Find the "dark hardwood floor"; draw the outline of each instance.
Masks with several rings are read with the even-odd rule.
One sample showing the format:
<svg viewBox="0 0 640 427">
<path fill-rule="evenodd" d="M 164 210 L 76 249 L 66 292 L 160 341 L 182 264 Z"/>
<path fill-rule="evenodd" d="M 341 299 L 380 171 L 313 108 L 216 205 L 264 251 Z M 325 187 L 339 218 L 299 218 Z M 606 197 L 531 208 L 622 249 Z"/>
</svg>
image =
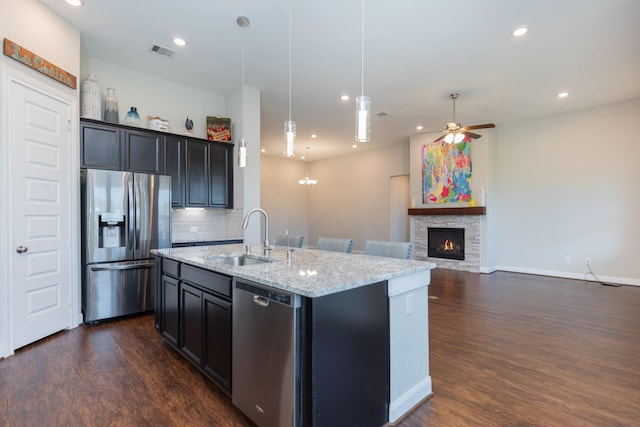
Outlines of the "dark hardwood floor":
<svg viewBox="0 0 640 427">
<path fill-rule="evenodd" d="M 486 275 L 435 269 L 430 290 L 430 371 L 433 382 L 434 395 L 398 424 L 407 426 L 638 426 L 640 418 L 640 287 L 609 287 L 579 281 L 502 272 Z M 154 330 L 152 316 L 147 315 L 121 321 L 81 327 L 60 333 L 19 350 L 15 355 L 0 361 L 0 426 L 249 426 L 249 422 L 231 403 L 229 398 L 166 344 Z"/>
</svg>

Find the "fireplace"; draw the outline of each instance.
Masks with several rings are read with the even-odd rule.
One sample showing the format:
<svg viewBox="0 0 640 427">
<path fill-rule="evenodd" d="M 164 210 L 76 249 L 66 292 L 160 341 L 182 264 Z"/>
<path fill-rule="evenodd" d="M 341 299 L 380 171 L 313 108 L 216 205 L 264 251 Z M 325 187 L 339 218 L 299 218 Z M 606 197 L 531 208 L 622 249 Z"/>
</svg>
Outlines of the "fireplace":
<svg viewBox="0 0 640 427">
<path fill-rule="evenodd" d="M 465 228 L 450 228 L 428 227 L 427 239 L 428 257 L 449 259 L 456 260 L 465 260 Z"/>
</svg>

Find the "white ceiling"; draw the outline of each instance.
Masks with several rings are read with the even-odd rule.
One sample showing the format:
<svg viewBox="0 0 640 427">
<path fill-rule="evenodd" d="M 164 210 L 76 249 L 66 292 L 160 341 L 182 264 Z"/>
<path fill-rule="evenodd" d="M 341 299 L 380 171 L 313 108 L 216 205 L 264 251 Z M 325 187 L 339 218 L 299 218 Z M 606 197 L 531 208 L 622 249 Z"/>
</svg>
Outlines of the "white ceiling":
<svg viewBox="0 0 640 427">
<path fill-rule="evenodd" d="M 372 142 L 360 145 L 359 150 L 407 141 L 420 123 L 426 131 L 440 131 L 451 118 L 450 92 L 460 92 L 457 104 L 457 121 L 470 125 L 490 122 L 499 124 L 640 97 L 640 0 L 396 0 L 365 0 L 364 93 L 372 98 Z M 288 119 L 288 94 L 289 0 L 202 0 L 178 1 L 84 0 L 84 6 L 74 9 L 61 0 L 40 0 L 81 31 L 82 54 L 174 82 L 225 95 L 238 91 L 241 85 L 241 55 L 244 38 L 246 64 L 245 84 L 262 91 L 261 144 L 268 154 L 281 155 L 283 147 L 283 122 Z M 292 118 L 297 124 L 297 154 L 301 156 L 309 145 L 313 159 L 353 153 L 355 110 L 353 101 L 361 89 L 361 0 L 292 0 Z M 153 43 L 178 51 L 170 60 L 149 52 Z M 529 34 L 516 40 L 509 32 L 521 25 L 529 26 Z M 172 45 L 171 39 L 179 35 L 189 42 L 183 49 Z M 236 23 L 237 16 L 247 16 L 252 24 L 243 30 Z M 564 90 L 571 94 L 561 101 L 555 95 Z M 345 104 L 338 98 L 345 93 L 353 98 Z"/>
</svg>

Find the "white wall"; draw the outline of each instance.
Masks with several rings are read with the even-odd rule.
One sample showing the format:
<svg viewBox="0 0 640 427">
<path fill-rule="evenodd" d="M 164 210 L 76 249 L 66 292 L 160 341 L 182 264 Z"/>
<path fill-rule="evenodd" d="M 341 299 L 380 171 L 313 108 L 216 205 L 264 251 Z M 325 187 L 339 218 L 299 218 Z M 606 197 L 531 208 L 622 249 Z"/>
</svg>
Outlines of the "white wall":
<svg viewBox="0 0 640 427">
<path fill-rule="evenodd" d="M 304 235 L 304 246 L 315 245 L 315 240 L 310 243 L 308 230 L 309 218 L 309 196 L 315 192 L 319 184 L 311 188 L 301 187 L 297 181 L 305 176 L 306 164 L 301 161 L 262 155 L 261 160 L 261 179 L 260 184 L 261 192 L 262 208 L 268 213 L 270 221 L 270 240 L 274 243 L 277 236 L 288 230 L 290 236 Z"/>
<path fill-rule="evenodd" d="M 288 227 L 290 235 L 304 234 L 306 246 L 315 246 L 319 237 L 353 238 L 355 251 L 363 251 L 366 239 L 381 240 L 390 240 L 390 212 L 391 178 L 400 175 L 407 175 L 409 171 L 409 143 L 358 152 L 346 156 L 310 162 L 310 177 L 318 180 L 318 184 L 309 188 L 299 186 L 297 181 L 306 174 L 305 163 L 280 157 L 262 156 L 262 205 L 269 214 L 272 238 L 283 233 Z M 409 200 L 405 200 L 405 207 L 409 208 Z"/>
<path fill-rule="evenodd" d="M 640 192 L 638 188 L 638 161 L 640 157 L 640 135 L 634 128 L 640 117 L 640 99 L 505 125 L 497 127 L 498 143 L 496 163 L 498 196 L 488 195 L 497 217 L 497 245 L 500 269 L 572 277 L 583 279 L 586 271 L 585 258 L 591 256 L 593 271 L 603 280 L 640 285 L 640 264 L 637 258 L 640 253 Z M 565 263 L 565 256 L 571 256 L 572 263 Z"/>
<path fill-rule="evenodd" d="M 200 90 L 151 77 L 125 68 L 92 58 L 83 57 L 82 64 L 82 76 L 80 80 L 84 80 L 88 73 L 92 73 L 101 85 L 105 95 L 107 88 L 114 88 L 118 102 L 120 122 L 124 124 L 126 114 L 132 106 L 136 106 L 141 119 L 141 127 L 148 127 L 146 116 L 158 116 L 169 121 L 171 125 L 171 133 L 181 134 L 186 132 L 184 124 L 188 115 L 193 122 L 193 129 L 190 133 L 199 138 L 206 138 L 206 116 L 214 116 L 227 117 L 224 97 L 220 95 L 204 90 Z"/>
<path fill-rule="evenodd" d="M 261 163 L 260 158 L 260 122 L 261 118 L 260 103 L 261 96 L 258 90 L 246 86 L 226 99 L 228 117 L 233 117 L 233 137 L 235 145 L 234 152 L 234 179 L 234 209 L 246 212 L 261 205 L 260 182 Z M 260 243 L 261 225 L 257 220 L 252 220 L 243 232 L 240 228 L 241 234 L 247 243 Z M 244 137 L 247 143 L 247 163 L 245 168 L 237 167 L 237 160 L 239 141 Z"/>
<path fill-rule="evenodd" d="M 309 210 L 309 244 L 315 247 L 318 237 L 352 238 L 354 242 L 353 251 L 364 251 L 365 240 L 390 240 L 390 209 L 391 177 L 409 173 L 409 143 L 358 152 L 350 155 L 314 162 L 311 166 L 311 176 L 319 182 L 311 191 Z M 409 199 L 404 206 L 409 207 Z"/>
</svg>

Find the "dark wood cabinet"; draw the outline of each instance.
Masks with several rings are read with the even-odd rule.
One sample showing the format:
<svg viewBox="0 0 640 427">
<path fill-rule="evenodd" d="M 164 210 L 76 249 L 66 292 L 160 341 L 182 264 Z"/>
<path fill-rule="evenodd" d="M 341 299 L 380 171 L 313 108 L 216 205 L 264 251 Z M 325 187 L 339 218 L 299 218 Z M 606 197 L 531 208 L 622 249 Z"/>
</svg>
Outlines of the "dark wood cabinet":
<svg viewBox="0 0 640 427">
<path fill-rule="evenodd" d="M 177 347 L 179 346 L 178 338 L 179 336 L 179 281 L 169 276 L 163 275 L 161 280 L 160 307 L 161 313 L 160 332 L 171 344 Z"/>
<path fill-rule="evenodd" d="M 213 207 L 220 207 L 233 208 L 233 155 L 232 146 L 219 144 L 209 144 L 209 205 Z"/>
<path fill-rule="evenodd" d="M 186 163 L 185 159 L 186 151 L 187 139 L 182 137 L 171 135 L 167 135 L 165 139 L 164 168 L 165 174 L 171 176 L 172 192 L 172 207 L 185 207 L 185 173 Z"/>
<path fill-rule="evenodd" d="M 168 175 L 172 177 L 172 208 L 195 207 L 233 208 L 233 144 L 216 142 L 151 130 L 147 130 L 124 125 L 113 124 L 82 118 L 80 122 L 80 146 L 81 168 L 93 168 Z"/>
<path fill-rule="evenodd" d="M 125 161 L 124 159 L 125 155 L 124 146 L 120 136 L 120 129 L 110 125 L 105 125 L 81 121 L 80 128 L 80 160 L 82 168 L 90 168 L 114 170 L 123 170 Z"/>
<path fill-rule="evenodd" d="M 126 169 L 130 171 L 140 172 L 154 174 L 164 174 L 164 137 L 158 134 L 146 131 L 122 130 L 126 149 L 126 160 L 127 162 Z"/>
<path fill-rule="evenodd" d="M 186 145 L 186 163 L 185 174 L 186 187 L 185 207 L 206 207 L 233 208 L 233 144 L 220 143 L 189 139 Z"/>
<path fill-rule="evenodd" d="M 201 365 L 203 350 L 203 292 L 199 289 L 182 282 L 180 290 L 180 348 L 186 356 L 190 358 L 196 365 Z"/>
<path fill-rule="evenodd" d="M 179 346 L 179 273 L 180 263 L 169 259 L 157 257 L 156 262 L 158 275 L 155 296 L 155 328 L 168 342 L 177 347 Z"/>
<path fill-rule="evenodd" d="M 231 391 L 231 356 L 232 337 L 231 322 L 231 310 L 232 306 L 231 302 L 218 297 L 212 294 L 203 293 L 203 319 L 205 343 L 202 361 L 205 372 L 221 385 L 227 391 Z"/>
<path fill-rule="evenodd" d="M 231 277 L 168 259 L 162 258 L 162 276 L 158 279 L 156 309 L 156 329 L 166 340 L 179 349 L 182 354 L 225 390 L 231 393 L 232 345 L 232 304 Z"/>
<path fill-rule="evenodd" d="M 208 160 L 208 141 L 188 140 L 186 148 L 186 179 L 185 194 L 186 192 L 185 206 L 190 207 L 209 207 L 209 183 Z"/>
<path fill-rule="evenodd" d="M 148 130 L 137 129 L 127 126 L 112 124 L 86 119 L 81 119 L 80 126 L 80 146 L 81 168 L 89 168 L 104 169 L 159 174 L 164 174 L 164 134 Z"/>
</svg>

